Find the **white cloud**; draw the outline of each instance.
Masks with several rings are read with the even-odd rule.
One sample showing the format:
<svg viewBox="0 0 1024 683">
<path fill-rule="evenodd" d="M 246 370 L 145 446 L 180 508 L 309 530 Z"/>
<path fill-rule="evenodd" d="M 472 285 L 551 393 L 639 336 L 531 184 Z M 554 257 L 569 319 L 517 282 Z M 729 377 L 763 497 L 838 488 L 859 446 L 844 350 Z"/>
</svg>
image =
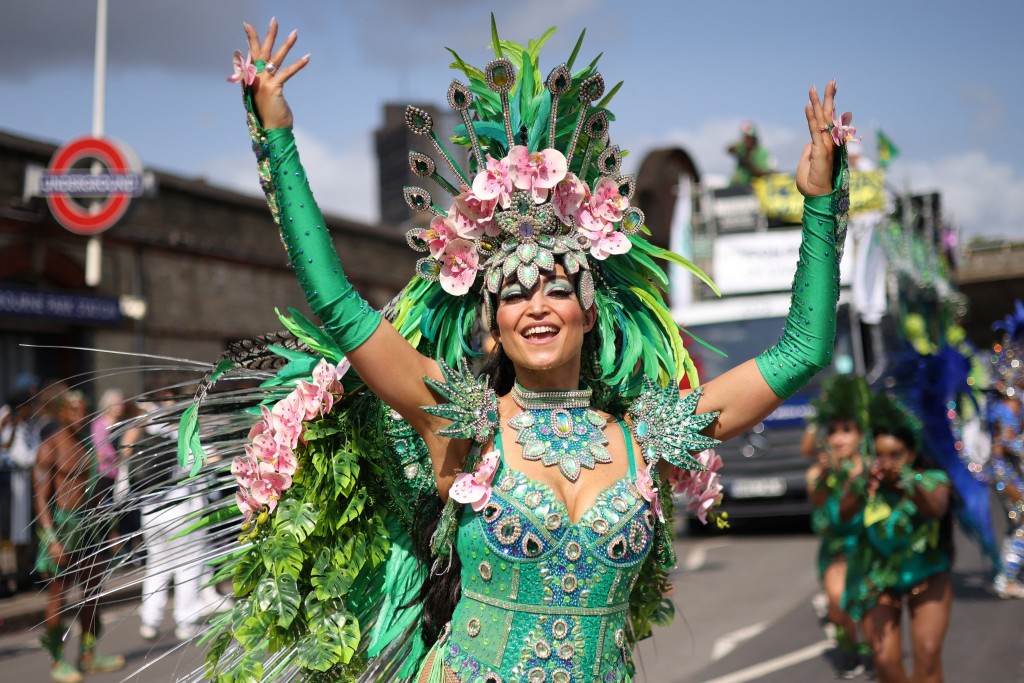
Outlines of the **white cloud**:
<svg viewBox="0 0 1024 683">
<path fill-rule="evenodd" d="M 960 228 L 967 239 L 981 235 L 1006 237 L 1017 240 L 1024 239 L 1024 178 L 1017 176 L 1010 165 L 994 161 L 981 152 L 974 151 L 945 157 L 931 163 L 898 159 L 889 169 L 889 181 L 899 188 L 909 185 L 912 192 L 941 191 L 946 218 Z"/>
<path fill-rule="evenodd" d="M 338 148 L 297 128 L 295 133 L 303 164 L 310 179 L 310 183 L 319 206 L 326 213 L 332 213 L 354 220 L 375 224 L 378 219 L 377 163 L 368 137 L 354 139 L 350 145 Z M 205 165 L 201 173 L 211 183 L 249 194 L 260 193 L 254 160 L 251 154 L 240 154 L 220 158 Z"/>
</svg>

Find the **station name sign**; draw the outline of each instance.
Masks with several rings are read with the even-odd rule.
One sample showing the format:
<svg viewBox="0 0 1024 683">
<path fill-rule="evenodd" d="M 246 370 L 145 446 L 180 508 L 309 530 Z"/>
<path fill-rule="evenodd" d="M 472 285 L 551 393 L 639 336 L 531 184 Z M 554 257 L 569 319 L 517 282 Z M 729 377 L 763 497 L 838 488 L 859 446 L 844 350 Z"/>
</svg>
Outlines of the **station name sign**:
<svg viewBox="0 0 1024 683">
<path fill-rule="evenodd" d="M 83 136 L 72 140 L 56 150 L 48 166 L 44 170 L 37 167 L 26 169 L 26 195 L 45 197 L 55 219 L 69 231 L 84 235 L 97 235 L 115 225 L 125 214 L 133 197 L 138 196 L 149 190 L 153 184 L 151 173 L 144 173 L 135 153 L 125 145 L 107 137 Z"/>
</svg>

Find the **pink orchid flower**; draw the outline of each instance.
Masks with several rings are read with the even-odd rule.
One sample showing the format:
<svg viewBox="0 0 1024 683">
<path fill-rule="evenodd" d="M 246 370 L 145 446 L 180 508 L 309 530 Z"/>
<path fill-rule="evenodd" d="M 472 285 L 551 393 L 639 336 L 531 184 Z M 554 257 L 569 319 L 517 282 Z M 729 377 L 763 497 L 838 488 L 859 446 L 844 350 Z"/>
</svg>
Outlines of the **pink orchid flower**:
<svg viewBox="0 0 1024 683">
<path fill-rule="evenodd" d="M 260 434 L 253 440 L 251 444 L 245 446 L 245 452 L 256 462 L 269 463 L 273 464 L 277 459 L 280 446 L 273 436 L 269 434 Z"/>
<path fill-rule="evenodd" d="M 645 500 L 647 500 L 660 521 L 664 523 L 664 516 L 658 490 L 654 485 L 653 477 L 651 471 L 654 463 L 649 463 L 646 468 L 637 471 L 636 485 L 638 490 Z"/>
<path fill-rule="evenodd" d="M 609 177 L 602 177 L 595 186 L 590 202 L 591 210 L 594 215 L 611 223 L 622 221 L 623 212 L 630 207 L 628 199 L 620 194 L 619 183 Z"/>
<path fill-rule="evenodd" d="M 851 126 L 852 120 L 852 112 L 847 112 L 838 117 L 834 111 L 833 118 L 833 128 L 831 132 L 832 137 L 836 145 L 842 146 L 848 142 L 859 142 L 860 138 L 855 137 L 857 132 L 855 127 Z"/>
<path fill-rule="evenodd" d="M 556 215 L 562 223 L 568 225 L 571 219 L 582 206 L 590 202 L 590 191 L 587 185 L 572 173 L 567 173 L 565 177 L 554 187 L 552 195 L 552 202 Z"/>
<path fill-rule="evenodd" d="M 233 73 L 226 79 L 228 82 L 237 83 L 244 80 L 244 85 L 249 86 L 254 82 L 256 75 L 256 66 L 252 63 L 251 52 L 246 53 L 244 60 L 240 51 L 236 49 L 233 54 Z"/>
<path fill-rule="evenodd" d="M 273 512 L 281 496 L 282 491 L 291 486 L 291 476 L 283 474 L 266 473 L 254 482 L 251 489 L 252 497 L 258 504 L 268 506 L 269 512 Z"/>
<path fill-rule="evenodd" d="M 258 476 L 257 466 L 255 460 L 250 457 L 238 456 L 233 459 L 231 467 L 231 472 L 239 486 L 243 488 L 249 488 Z"/>
<path fill-rule="evenodd" d="M 589 207 L 585 206 L 577 212 L 575 218 L 578 231 L 590 240 L 590 255 L 599 260 L 603 260 L 612 254 L 622 254 L 628 252 L 632 245 L 628 238 L 625 234 L 614 230 L 614 226 L 602 218 L 595 216 Z"/>
<path fill-rule="evenodd" d="M 460 504 L 470 504 L 473 510 L 478 512 L 482 510 L 489 500 L 491 495 L 493 478 L 500 458 L 498 450 L 492 450 L 484 455 L 474 474 L 464 472 L 457 475 L 449 491 L 449 496 Z"/>
<path fill-rule="evenodd" d="M 484 226 L 462 213 L 457 202 L 454 202 L 450 208 L 447 219 L 453 227 L 456 234 L 459 238 L 474 240 L 480 237 L 484 232 Z"/>
<path fill-rule="evenodd" d="M 455 197 L 453 209 L 457 207 L 458 213 L 466 219 L 476 224 L 482 229 L 483 233 L 489 236 L 496 236 L 500 230 L 493 220 L 494 211 L 498 202 L 496 198 L 484 199 L 477 196 L 469 186 L 462 185 L 460 194 Z M 460 231 L 460 236 L 467 236 Z"/>
<path fill-rule="evenodd" d="M 557 185 L 566 175 L 568 166 L 564 156 L 559 150 L 549 149 L 531 153 L 525 146 L 513 146 L 507 157 L 509 165 L 509 173 L 516 189 L 529 190 L 536 204 L 543 203 L 547 198 L 549 190 Z"/>
<path fill-rule="evenodd" d="M 323 388 L 315 384 L 311 384 L 304 381 L 299 381 L 293 393 L 296 394 L 300 408 L 300 416 L 303 421 L 308 421 L 320 415 L 323 409 L 325 396 L 325 392 Z"/>
<path fill-rule="evenodd" d="M 416 236 L 426 243 L 430 254 L 432 258 L 438 259 L 452 241 L 459 238 L 455 224 L 446 216 L 434 216 L 431 221 L 429 227 L 415 232 Z"/>
<path fill-rule="evenodd" d="M 322 390 L 323 407 L 320 414 L 326 414 L 330 412 L 334 403 L 334 394 L 343 394 L 344 388 L 340 380 L 351 366 L 350 362 L 345 358 L 336 366 L 332 365 L 325 359 L 321 359 L 313 371 L 312 375 L 313 383 Z"/>
<path fill-rule="evenodd" d="M 272 420 L 271 424 L 275 441 L 280 444 L 286 445 L 290 448 L 295 448 L 303 430 L 302 423 L 302 407 L 298 396 L 293 392 L 283 399 L 277 402 L 271 411 Z"/>
<path fill-rule="evenodd" d="M 293 450 L 282 445 L 277 452 L 277 458 L 275 463 L 275 467 L 278 472 L 285 475 L 292 475 L 298 470 L 298 462 Z"/>
<path fill-rule="evenodd" d="M 479 258 L 474 244 L 468 240 L 456 239 L 449 243 L 439 258 L 442 264 L 439 278 L 443 289 L 450 294 L 458 296 L 464 295 L 472 285 L 475 279 L 479 264 Z"/>
<path fill-rule="evenodd" d="M 707 516 L 713 507 L 721 502 L 722 493 L 721 495 L 722 486 L 715 481 L 709 481 L 707 487 L 700 491 L 690 503 L 687 508 L 690 512 L 695 512 L 702 524 L 707 524 Z"/>
<path fill-rule="evenodd" d="M 477 174 L 473 181 L 472 188 L 474 195 L 482 200 L 494 200 L 503 208 L 508 208 L 511 203 L 511 195 L 513 188 L 508 159 L 495 160 L 488 153 L 485 169 Z"/>
<path fill-rule="evenodd" d="M 249 522 L 255 513 L 261 509 L 261 506 L 248 491 L 243 489 L 235 493 L 235 497 L 236 505 L 242 513 L 244 518 L 244 522 Z"/>
</svg>

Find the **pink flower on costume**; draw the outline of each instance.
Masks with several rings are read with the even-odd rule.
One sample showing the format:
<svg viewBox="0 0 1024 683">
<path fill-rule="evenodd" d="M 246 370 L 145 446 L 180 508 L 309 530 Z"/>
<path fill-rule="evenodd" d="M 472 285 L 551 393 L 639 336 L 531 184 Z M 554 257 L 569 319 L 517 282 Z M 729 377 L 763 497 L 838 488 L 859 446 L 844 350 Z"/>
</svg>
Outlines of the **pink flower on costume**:
<svg viewBox="0 0 1024 683">
<path fill-rule="evenodd" d="M 244 522 L 248 523 L 255 513 L 262 507 L 253 497 L 246 487 L 236 492 L 235 496 L 236 504 L 242 513 L 244 518 Z"/>
<path fill-rule="evenodd" d="M 493 219 L 494 210 L 497 204 L 497 199 L 483 199 L 474 194 L 470 187 L 462 185 L 460 194 L 454 198 L 454 206 L 462 216 L 478 225 L 487 236 L 495 236 L 500 232 Z"/>
<path fill-rule="evenodd" d="M 276 442 L 294 449 L 297 445 L 302 431 L 303 414 L 301 402 L 297 394 L 293 392 L 276 404 L 271 411 L 271 426 Z"/>
<path fill-rule="evenodd" d="M 484 227 L 461 212 L 457 201 L 450 207 L 447 219 L 453 227 L 456 234 L 459 238 L 474 240 L 480 237 L 484 232 Z"/>
<path fill-rule="evenodd" d="M 231 471 L 237 482 L 240 487 L 247 488 L 251 487 L 258 475 L 257 463 L 251 457 L 237 456 L 232 461 Z"/>
<path fill-rule="evenodd" d="M 832 123 L 833 127 L 831 134 L 835 144 L 841 146 L 849 142 L 859 142 L 860 138 L 855 137 L 857 132 L 855 127 L 851 126 L 852 120 L 852 112 L 847 112 L 838 117 L 834 111 Z"/>
<path fill-rule="evenodd" d="M 273 512 L 280 498 L 283 491 L 291 486 L 291 477 L 285 474 L 263 473 L 260 478 L 253 482 L 251 489 L 252 498 L 260 505 L 266 505 L 269 512 Z"/>
<path fill-rule="evenodd" d="M 594 215 L 589 206 L 585 206 L 576 213 L 576 223 L 578 232 L 582 234 L 590 240 L 590 253 L 595 259 L 603 260 L 612 254 L 622 254 L 628 252 L 632 245 L 626 235 L 614 230 L 614 226 L 605 220 Z"/>
<path fill-rule="evenodd" d="M 567 173 L 565 177 L 554 187 L 552 195 L 552 202 L 556 215 L 562 223 L 568 225 L 576 212 L 590 200 L 590 191 L 587 185 L 572 173 Z"/>
<path fill-rule="evenodd" d="M 300 413 L 302 421 L 308 421 L 321 414 L 324 404 L 324 389 L 317 385 L 301 381 L 297 385 L 295 390 L 300 408 Z"/>
<path fill-rule="evenodd" d="M 345 358 L 336 366 L 322 359 L 312 371 L 312 383 L 300 381 L 291 392 L 272 407 L 261 405 L 261 420 L 251 427 L 248 436 L 251 443 L 244 445 L 245 456 L 236 457 L 232 462 L 231 470 L 239 486 L 235 501 L 247 521 L 264 506 L 272 513 L 283 492 L 292 485 L 292 476 L 298 471 L 299 463 L 294 451 L 304 430 L 304 423 L 329 412 L 334 403 L 335 395 L 344 392 L 341 380 L 351 366 Z"/>
<path fill-rule="evenodd" d="M 509 165 L 509 173 L 516 188 L 522 190 L 529 190 L 536 203 L 541 204 L 547 199 L 548 191 L 555 186 L 567 175 L 567 163 L 563 154 L 554 148 L 531 153 L 525 146 L 513 146 L 507 157 Z"/>
<path fill-rule="evenodd" d="M 475 279 L 479 263 L 479 258 L 474 244 L 468 240 L 456 239 L 448 244 L 444 252 L 440 255 L 441 267 L 439 279 L 443 289 L 450 294 L 460 296 L 466 293 L 472 285 Z"/>
<path fill-rule="evenodd" d="M 473 182 L 472 189 L 474 195 L 482 200 L 494 200 L 503 208 L 508 208 L 511 203 L 511 194 L 513 190 L 513 184 L 510 174 L 508 158 L 496 160 L 487 154 L 487 162 L 484 170 L 478 173 Z"/>
<path fill-rule="evenodd" d="M 483 509 L 491 497 L 492 482 L 500 457 L 497 450 L 492 450 L 484 455 L 474 474 L 464 473 L 457 474 L 448 495 L 457 502 L 463 504 L 470 504 L 473 510 L 478 512 Z"/>
<path fill-rule="evenodd" d="M 629 208 L 629 200 L 619 192 L 619 184 L 613 179 L 609 177 L 602 177 L 595 186 L 590 202 L 591 210 L 594 215 L 611 223 L 616 223 L 622 220 L 623 212 Z"/>
<path fill-rule="evenodd" d="M 719 482 L 718 470 L 722 467 L 722 460 L 713 450 L 709 449 L 695 455 L 696 459 L 708 469 L 704 471 L 688 470 L 673 467 L 669 479 L 674 494 L 685 496 L 689 501 L 687 508 L 690 512 L 695 512 L 702 523 L 707 523 L 707 516 L 712 507 L 720 503 L 721 499 L 722 486 Z"/>
<path fill-rule="evenodd" d="M 233 54 L 233 74 L 226 78 L 227 82 L 237 83 L 244 80 L 244 85 L 249 86 L 254 82 L 256 75 L 256 67 L 252 62 L 251 53 L 247 51 L 244 61 L 240 50 L 235 50 Z"/>
<path fill-rule="evenodd" d="M 438 259 L 451 241 L 459 238 L 456 227 L 447 216 L 434 216 L 428 228 L 419 230 L 415 233 L 417 237 L 425 242 L 432 258 Z"/>
<path fill-rule="evenodd" d="M 636 486 L 642 497 L 649 502 L 660 521 L 664 522 L 663 510 L 658 492 L 658 488 L 655 487 L 653 477 L 651 471 L 654 463 L 650 463 L 646 468 L 637 471 Z"/>
</svg>

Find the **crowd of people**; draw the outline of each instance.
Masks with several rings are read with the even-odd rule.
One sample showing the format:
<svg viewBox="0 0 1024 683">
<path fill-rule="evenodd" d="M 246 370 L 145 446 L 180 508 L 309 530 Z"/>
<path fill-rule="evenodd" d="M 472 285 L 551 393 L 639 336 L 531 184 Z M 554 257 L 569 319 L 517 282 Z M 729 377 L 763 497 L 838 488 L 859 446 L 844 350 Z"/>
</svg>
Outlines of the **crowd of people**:
<svg viewBox="0 0 1024 683">
<path fill-rule="evenodd" d="M 200 623 L 210 615 L 231 605 L 210 583 L 210 572 L 202 563 L 189 561 L 202 541 L 179 533 L 187 516 L 203 505 L 203 498 L 184 495 L 178 483 L 185 473 L 158 464 L 164 461 L 174 466 L 174 459 L 149 457 L 154 450 L 150 435 L 168 427 L 154 428 L 145 417 L 159 402 L 128 401 L 118 388 L 103 391 L 93 412 L 84 393 L 53 379 L 40 386 L 36 377 L 26 374 L 17 378 L 0 413 L 0 466 L 4 475 L 0 483 L 0 528 L 14 566 L 0 566 L 0 599 L 43 591 L 46 597 L 44 633 L 40 640 L 52 659 L 51 678 L 61 683 L 80 681 L 85 674 L 113 671 L 124 667 L 123 656 L 98 654 L 95 645 L 103 627 L 99 612 L 100 597 L 113 566 L 143 570 L 142 638 L 156 639 L 171 584 L 175 589 L 174 634 L 180 641 L 194 637 Z M 65 620 L 70 612 L 81 625 L 78 659 L 72 664 L 64 653 L 68 632 Z M 140 506 L 128 501 L 145 495 L 150 505 Z M 82 598 L 70 605 L 71 588 L 77 588 Z M 158 441 L 174 440 L 174 434 L 161 433 Z M 166 469 L 165 477 L 154 479 L 154 470 Z M 185 500 L 186 510 L 174 501 Z"/>
</svg>

